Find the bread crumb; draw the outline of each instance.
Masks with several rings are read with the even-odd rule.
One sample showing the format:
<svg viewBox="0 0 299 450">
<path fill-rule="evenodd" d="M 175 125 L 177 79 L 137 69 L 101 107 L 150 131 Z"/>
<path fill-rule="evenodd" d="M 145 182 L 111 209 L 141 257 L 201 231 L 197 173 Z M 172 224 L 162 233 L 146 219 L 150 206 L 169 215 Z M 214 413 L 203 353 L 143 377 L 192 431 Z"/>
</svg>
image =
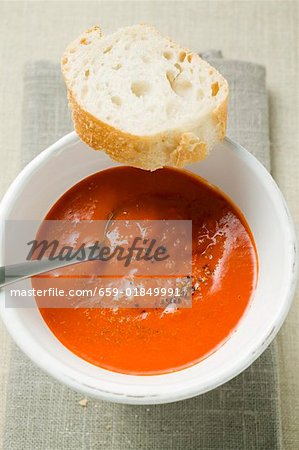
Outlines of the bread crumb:
<svg viewBox="0 0 299 450">
<path fill-rule="evenodd" d="M 86 407 L 88 403 L 88 399 L 86 398 L 81 399 L 79 402 L 78 402 L 80 406 L 85 407 Z"/>
</svg>

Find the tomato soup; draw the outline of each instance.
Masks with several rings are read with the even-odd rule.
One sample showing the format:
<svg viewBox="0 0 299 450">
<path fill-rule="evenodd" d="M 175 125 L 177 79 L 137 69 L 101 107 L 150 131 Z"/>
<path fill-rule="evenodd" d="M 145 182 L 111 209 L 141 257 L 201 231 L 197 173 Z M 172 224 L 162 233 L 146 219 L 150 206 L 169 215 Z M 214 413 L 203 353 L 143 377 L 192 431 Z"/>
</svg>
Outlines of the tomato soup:
<svg viewBox="0 0 299 450">
<path fill-rule="evenodd" d="M 253 237 L 243 215 L 224 194 L 198 177 L 186 171 L 166 168 L 151 172 L 128 167 L 114 167 L 94 174 L 75 185 L 60 198 L 46 216 L 45 220 L 106 220 L 110 213 L 122 203 L 126 204 L 126 219 L 192 220 L 192 308 L 175 308 L 170 311 L 166 308 L 40 308 L 41 315 L 52 332 L 62 344 L 79 357 L 95 365 L 117 372 L 142 375 L 163 373 L 182 369 L 198 362 L 216 350 L 233 332 L 249 304 L 256 285 L 257 273 L 257 256 Z M 33 278 L 33 286 L 37 280 Z"/>
</svg>

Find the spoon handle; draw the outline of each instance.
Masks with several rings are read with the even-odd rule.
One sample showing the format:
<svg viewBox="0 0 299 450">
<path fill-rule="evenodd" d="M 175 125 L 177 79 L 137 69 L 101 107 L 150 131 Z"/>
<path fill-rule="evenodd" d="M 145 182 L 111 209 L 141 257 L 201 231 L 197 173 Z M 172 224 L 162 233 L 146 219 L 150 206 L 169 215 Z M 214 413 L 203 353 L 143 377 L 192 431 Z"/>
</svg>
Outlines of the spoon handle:
<svg viewBox="0 0 299 450">
<path fill-rule="evenodd" d="M 28 261 L 17 264 L 2 266 L 0 266 L 0 289 L 8 285 L 42 273 L 80 263 L 84 262 L 89 260 L 86 255 L 85 259 L 78 260 L 76 259 L 72 259 L 68 261 L 62 260 L 48 260 L 50 259 Z M 107 219 L 105 225 L 102 242 L 101 242 L 100 246 L 104 243 L 106 238 L 107 232 L 110 226 L 113 221 L 118 209 L 113 211 L 109 214 Z"/>
<path fill-rule="evenodd" d="M 27 261 L 22 263 L 11 265 L 4 266 L 0 266 L 0 289 L 10 284 L 23 280 L 32 276 L 38 275 L 53 270 L 84 262 L 88 258 L 81 260 L 73 259 L 69 261 L 53 260 L 47 260 L 49 259 L 41 260 Z"/>
</svg>

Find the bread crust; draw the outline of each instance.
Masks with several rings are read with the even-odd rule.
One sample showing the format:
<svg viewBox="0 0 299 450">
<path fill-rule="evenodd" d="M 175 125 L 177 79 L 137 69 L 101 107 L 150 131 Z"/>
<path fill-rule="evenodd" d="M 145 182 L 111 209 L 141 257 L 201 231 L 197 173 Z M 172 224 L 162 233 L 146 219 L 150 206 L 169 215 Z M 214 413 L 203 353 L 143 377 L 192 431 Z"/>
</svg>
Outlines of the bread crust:
<svg viewBox="0 0 299 450">
<path fill-rule="evenodd" d="M 204 128 L 203 119 L 188 129 L 174 130 L 169 130 L 149 136 L 139 136 L 130 134 L 114 127 L 100 120 L 87 111 L 80 105 L 68 84 L 66 74 L 64 70 L 64 59 L 67 55 L 69 46 L 62 60 L 62 72 L 67 86 L 69 103 L 76 133 L 91 149 L 104 151 L 115 161 L 128 165 L 152 171 L 167 165 L 182 167 L 186 165 L 206 158 L 211 148 L 218 142 L 224 139 L 226 133 L 227 111 L 227 95 L 217 108 L 204 118 Z M 94 27 L 81 35 L 83 36 L 95 30 L 100 33 L 100 27 Z M 200 57 L 187 50 L 192 57 Z M 211 71 L 217 72 L 212 66 Z"/>
<path fill-rule="evenodd" d="M 202 140 L 194 132 L 183 132 L 179 133 L 175 132 L 163 133 L 153 136 L 135 136 L 115 128 L 101 121 L 82 108 L 78 103 L 70 91 L 68 91 L 69 103 L 76 132 L 81 139 L 92 149 L 105 151 L 113 160 L 128 165 L 152 171 L 167 165 L 178 167 L 182 167 L 188 164 L 204 159 L 207 155 L 209 150 L 208 143 Z M 214 126 L 217 131 L 213 144 L 225 138 L 226 128 L 227 103 L 226 99 L 217 109 L 213 114 Z"/>
</svg>

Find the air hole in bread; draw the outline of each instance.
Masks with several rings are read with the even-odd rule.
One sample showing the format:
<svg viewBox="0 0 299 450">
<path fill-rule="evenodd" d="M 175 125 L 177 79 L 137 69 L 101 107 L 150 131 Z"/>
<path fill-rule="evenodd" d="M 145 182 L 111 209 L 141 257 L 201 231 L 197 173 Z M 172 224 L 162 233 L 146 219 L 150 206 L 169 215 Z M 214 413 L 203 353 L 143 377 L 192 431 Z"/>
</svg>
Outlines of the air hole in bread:
<svg viewBox="0 0 299 450">
<path fill-rule="evenodd" d="M 179 95 L 180 97 L 184 97 L 188 95 L 191 88 L 192 88 L 192 84 L 191 81 L 181 76 L 178 76 L 175 80 L 174 85 L 174 89 L 178 96 Z"/>
<path fill-rule="evenodd" d="M 65 57 L 62 59 L 62 64 L 64 65 L 68 63 L 68 59 L 69 58 Z"/>
<path fill-rule="evenodd" d="M 166 73 L 166 77 L 169 83 L 172 90 L 174 90 L 173 88 L 173 84 L 175 77 L 174 73 L 172 71 L 168 70 Z"/>
<path fill-rule="evenodd" d="M 168 60 L 171 60 L 173 57 L 173 53 L 169 51 L 165 51 L 163 54 L 163 57 Z"/>
<path fill-rule="evenodd" d="M 88 68 L 86 71 L 85 69 L 85 77 L 88 78 L 90 74 L 90 72 Z"/>
<path fill-rule="evenodd" d="M 113 66 L 112 67 L 113 70 L 119 70 L 122 66 L 122 64 L 118 63 Z"/>
<path fill-rule="evenodd" d="M 218 82 L 216 82 L 211 85 L 212 96 L 216 96 L 219 90 L 219 86 Z"/>
<path fill-rule="evenodd" d="M 181 51 L 180 53 L 179 51 L 178 58 L 180 62 L 184 62 L 184 61 L 186 57 L 186 53 L 185 51 Z"/>
<path fill-rule="evenodd" d="M 183 97 L 187 95 L 189 90 L 192 86 L 192 84 L 189 80 L 182 76 L 184 74 L 179 74 L 176 76 L 174 76 L 173 72 L 169 71 L 167 71 L 166 76 L 168 80 L 169 84 L 171 88 L 175 93 L 181 97 Z"/>
<path fill-rule="evenodd" d="M 107 47 L 103 52 L 105 54 L 109 53 L 112 49 L 114 47 L 111 45 Z"/>
<path fill-rule="evenodd" d="M 150 90 L 150 88 L 151 88 L 149 83 L 145 81 L 139 81 L 137 82 L 133 82 L 131 85 L 131 87 L 132 93 L 138 97 L 141 97 L 147 94 Z"/>
<path fill-rule="evenodd" d="M 118 96 L 112 96 L 111 98 L 111 102 L 117 106 L 118 106 L 118 107 L 122 105 L 122 99 Z"/>
<path fill-rule="evenodd" d="M 175 63 L 174 66 L 179 72 L 180 73 L 181 73 L 183 69 L 182 68 L 180 64 L 179 63 Z"/>
<path fill-rule="evenodd" d="M 80 44 L 85 45 L 87 45 L 91 42 L 89 41 L 84 37 L 80 40 Z"/>
<path fill-rule="evenodd" d="M 175 74 L 172 70 L 168 70 L 166 73 L 166 76 L 169 82 L 172 82 L 174 79 L 176 75 Z"/>
<path fill-rule="evenodd" d="M 190 64 L 192 62 L 192 58 L 193 56 L 191 53 L 187 55 L 187 60 Z"/>
</svg>

